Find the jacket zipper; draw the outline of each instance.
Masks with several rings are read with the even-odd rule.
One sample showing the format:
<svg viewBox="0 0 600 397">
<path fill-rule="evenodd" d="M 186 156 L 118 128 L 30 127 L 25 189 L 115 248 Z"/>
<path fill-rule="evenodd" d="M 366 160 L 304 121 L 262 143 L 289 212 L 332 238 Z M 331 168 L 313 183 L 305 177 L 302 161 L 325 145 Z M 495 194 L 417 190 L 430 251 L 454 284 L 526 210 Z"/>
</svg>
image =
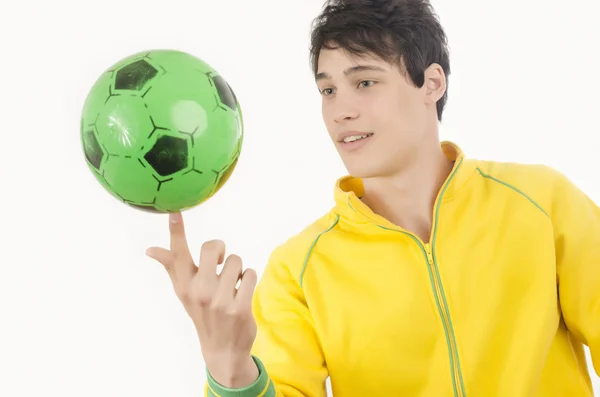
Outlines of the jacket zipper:
<svg viewBox="0 0 600 397">
<path fill-rule="evenodd" d="M 420 244 L 426 253 L 431 282 L 433 287 L 438 308 L 442 320 L 446 335 L 449 350 L 451 370 L 455 397 L 465 397 L 461 373 L 458 361 L 458 351 L 456 346 L 456 342 L 452 327 L 449 311 L 443 291 L 436 262 L 432 253 L 431 243 L 423 244 L 421 241 Z"/>
<path fill-rule="evenodd" d="M 455 397 L 466 397 L 462 375 L 460 367 L 459 356 L 448 307 L 443 290 L 435 257 L 431 243 L 425 243 L 417 236 L 411 233 L 405 231 L 394 229 L 390 229 L 380 226 L 381 227 L 390 230 L 394 230 L 409 236 L 418 244 L 422 251 L 426 261 L 431 283 L 434 293 L 435 299 L 439 314 L 442 320 L 446 338 L 449 354 L 453 388 Z"/>
<path fill-rule="evenodd" d="M 442 320 L 448 347 L 454 395 L 456 397 L 466 397 L 466 392 L 464 386 L 457 347 L 455 337 L 447 303 L 444 293 L 434 251 L 437 233 L 437 223 L 439 211 L 443 196 L 450 182 L 453 178 L 462 163 L 462 158 L 454 168 L 450 176 L 443 185 L 442 189 L 435 202 L 433 214 L 434 224 L 432 225 L 431 236 L 429 243 L 425 243 L 421 238 L 414 234 L 407 231 L 390 228 L 380 225 L 378 226 L 388 230 L 394 230 L 409 236 L 418 244 L 422 251 L 426 261 L 431 283 L 434 293 L 435 299 L 439 314 Z"/>
</svg>

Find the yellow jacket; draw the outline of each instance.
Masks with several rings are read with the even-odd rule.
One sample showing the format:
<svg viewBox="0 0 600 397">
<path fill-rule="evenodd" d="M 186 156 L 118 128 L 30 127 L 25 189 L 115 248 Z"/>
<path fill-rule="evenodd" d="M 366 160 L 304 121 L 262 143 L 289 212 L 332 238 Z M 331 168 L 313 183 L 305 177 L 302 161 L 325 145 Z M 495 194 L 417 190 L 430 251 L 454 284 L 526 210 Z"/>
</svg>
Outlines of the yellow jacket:
<svg viewBox="0 0 600 397">
<path fill-rule="evenodd" d="M 428 243 L 375 214 L 359 200 L 363 192 L 360 180 L 345 176 L 336 183 L 334 209 L 275 249 L 257 288 L 253 304 L 259 332 L 252 352 L 261 372 L 256 382 L 243 390 L 228 390 L 217 384 L 207 372 L 206 397 L 325 397 L 325 379 L 330 376 L 334 397 L 390 396 L 415 397 L 564 397 L 592 396 L 592 388 L 582 344 L 589 345 L 596 371 L 600 375 L 600 209 L 562 174 L 546 166 L 516 164 L 468 159 L 455 144 L 443 142 L 444 153 L 456 162 L 434 205 L 434 223 Z"/>
</svg>

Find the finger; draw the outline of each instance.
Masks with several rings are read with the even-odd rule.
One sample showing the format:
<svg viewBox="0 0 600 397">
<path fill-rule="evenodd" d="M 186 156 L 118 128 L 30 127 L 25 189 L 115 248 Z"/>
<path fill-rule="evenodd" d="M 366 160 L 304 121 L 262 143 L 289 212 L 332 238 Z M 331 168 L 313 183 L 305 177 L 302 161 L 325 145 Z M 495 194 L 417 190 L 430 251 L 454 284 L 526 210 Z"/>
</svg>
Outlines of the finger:
<svg viewBox="0 0 600 397">
<path fill-rule="evenodd" d="M 183 281 L 188 281 L 196 274 L 197 268 L 190 253 L 185 232 L 185 228 L 182 215 L 180 212 L 169 214 L 170 245 L 171 251 L 174 255 L 175 259 L 173 263 L 173 272 L 177 274 L 177 278 Z"/>
<path fill-rule="evenodd" d="M 154 259 L 160 263 L 165 266 L 169 266 L 173 264 L 174 257 L 173 253 L 169 250 L 159 247 L 151 247 L 146 250 L 146 255 L 153 259 Z"/>
<path fill-rule="evenodd" d="M 225 262 L 224 268 L 219 276 L 219 281 L 216 293 L 215 299 L 221 301 L 231 301 L 234 299 L 236 292 L 236 285 L 240 279 L 243 270 L 241 257 L 234 255 L 230 255 Z"/>
<path fill-rule="evenodd" d="M 240 309 L 247 311 L 252 311 L 252 301 L 255 288 L 256 287 L 258 278 L 256 272 L 252 269 L 249 268 L 244 271 L 241 277 L 241 281 L 235 297 L 235 301 L 237 305 L 239 305 Z"/>
<path fill-rule="evenodd" d="M 151 247 L 146 250 L 146 255 L 151 258 L 162 264 L 165 268 L 170 275 L 173 272 L 174 254 L 169 250 L 163 248 L 157 247 Z"/>
<path fill-rule="evenodd" d="M 198 267 L 198 277 L 206 281 L 217 281 L 217 267 L 223 262 L 225 254 L 225 245 L 223 241 L 219 240 L 206 241 L 202 246 Z"/>
<path fill-rule="evenodd" d="M 175 256 L 178 258 L 189 260 L 190 262 L 194 261 L 192 260 L 188 245 L 185 232 L 185 228 L 182 215 L 180 212 L 169 214 L 170 247 Z"/>
</svg>

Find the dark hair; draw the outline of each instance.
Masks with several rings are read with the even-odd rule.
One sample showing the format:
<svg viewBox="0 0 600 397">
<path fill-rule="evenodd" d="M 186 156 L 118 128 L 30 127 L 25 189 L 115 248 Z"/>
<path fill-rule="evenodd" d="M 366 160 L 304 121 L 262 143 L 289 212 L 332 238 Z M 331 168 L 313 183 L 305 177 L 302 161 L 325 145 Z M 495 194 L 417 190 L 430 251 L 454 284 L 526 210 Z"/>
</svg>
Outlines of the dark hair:
<svg viewBox="0 0 600 397">
<path fill-rule="evenodd" d="M 373 54 L 407 72 L 413 84 L 420 88 L 424 83 L 424 70 L 433 63 L 439 63 L 447 78 L 450 73 L 449 51 L 446 35 L 433 9 L 428 0 L 327 0 L 322 11 L 313 22 L 310 47 L 310 61 L 313 72 L 316 76 L 319 53 L 322 48 L 332 49 L 341 48 L 354 55 Z M 438 117 L 441 122 L 443 110 L 447 100 L 447 90 L 436 104 Z"/>
</svg>

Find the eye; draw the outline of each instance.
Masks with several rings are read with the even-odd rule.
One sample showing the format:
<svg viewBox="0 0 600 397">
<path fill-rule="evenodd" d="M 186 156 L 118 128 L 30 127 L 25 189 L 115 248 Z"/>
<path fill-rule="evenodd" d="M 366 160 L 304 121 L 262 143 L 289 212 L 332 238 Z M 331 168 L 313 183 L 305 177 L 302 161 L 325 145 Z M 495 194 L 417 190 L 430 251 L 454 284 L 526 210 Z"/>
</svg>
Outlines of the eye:
<svg viewBox="0 0 600 397">
<path fill-rule="evenodd" d="M 366 80 L 368 81 L 361 81 L 359 84 L 359 86 L 364 87 L 368 87 L 374 85 L 375 83 L 376 82 L 372 81 Z"/>
<path fill-rule="evenodd" d="M 321 90 L 321 94 L 324 95 L 328 95 L 332 93 L 333 93 L 333 89 L 329 88 L 324 88 L 326 89 Z"/>
</svg>

